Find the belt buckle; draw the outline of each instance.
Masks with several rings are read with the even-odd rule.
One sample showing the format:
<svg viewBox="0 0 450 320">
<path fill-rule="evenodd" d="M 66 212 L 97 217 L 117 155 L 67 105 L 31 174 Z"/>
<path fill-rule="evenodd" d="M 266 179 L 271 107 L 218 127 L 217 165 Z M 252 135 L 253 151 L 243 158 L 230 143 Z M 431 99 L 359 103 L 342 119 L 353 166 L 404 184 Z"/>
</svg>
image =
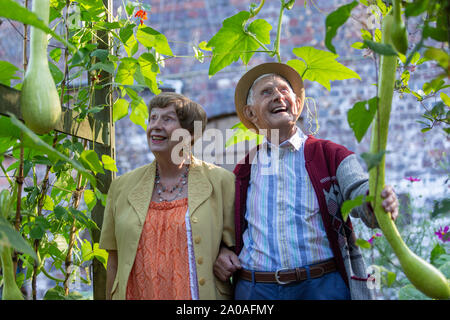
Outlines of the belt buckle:
<svg viewBox="0 0 450 320">
<path fill-rule="evenodd" d="M 321 266 L 316 266 L 317 269 L 320 269 L 321 273 L 316 277 L 318 278 L 324 275 L 325 273 L 325 268 Z"/>
<path fill-rule="evenodd" d="M 275 271 L 275 279 L 278 284 L 283 285 L 288 284 L 292 281 L 288 281 L 286 282 L 280 281 L 279 274 L 279 272 L 283 271 L 287 271 L 290 269 L 285 268 L 281 268 Z"/>
</svg>

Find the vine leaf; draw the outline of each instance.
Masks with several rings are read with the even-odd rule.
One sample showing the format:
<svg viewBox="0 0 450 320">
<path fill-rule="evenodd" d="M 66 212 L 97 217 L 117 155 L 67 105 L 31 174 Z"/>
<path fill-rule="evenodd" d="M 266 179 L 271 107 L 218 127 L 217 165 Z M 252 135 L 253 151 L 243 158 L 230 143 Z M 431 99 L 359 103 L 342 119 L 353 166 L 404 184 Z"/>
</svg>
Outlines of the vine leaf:
<svg viewBox="0 0 450 320">
<path fill-rule="evenodd" d="M 297 48 L 293 48 L 293 53 L 303 60 L 294 59 L 287 62 L 287 64 L 297 70 L 304 80 L 316 81 L 330 91 L 331 90 L 330 81 L 341 80 L 353 78 L 361 79 L 357 73 L 336 61 L 339 55 L 335 54 L 308 46 Z"/>
<path fill-rule="evenodd" d="M 377 108 L 377 102 L 379 98 L 375 97 L 367 101 L 360 101 L 354 104 L 354 106 L 349 110 L 347 114 L 347 118 L 349 125 L 352 129 L 358 142 L 362 142 L 361 141 L 374 118 Z M 365 108 L 368 104 L 369 109 Z"/>
<path fill-rule="evenodd" d="M 153 54 L 149 53 L 144 53 L 138 58 L 138 62 L 140 66 L 140 70 L 137 70 L 142 74 L 144 81 L 145 85 L 156 95 L 161 92 L 158 87 L 156 77 L 160 70 L 156 60 Z"/>
<path fill-rule="evenodd" d="M 92 186 L 96 186 L 96 180 L 94 176 L 88 171 L 77 161 L 66 156 L 55 149 L 50 145 L 43 140 L 18 119 L 17 119 L 13 113 L 7 112 L 8 116 L 10 117 L 11 123 L 14 126 L 24 133 L 25 136 L 29 138 L 29 142 L 25 146 L 31 149 L 45 152 L 52 161 L 61 160 L 65 161 L 69 163 L 78 171 L 85 177 L 88 179 Z"/>
<path fill-rule="evenodd" d="M 173 54 L 168 43 L 167 39 L 164 35 L 157 31 L 147 26 L 139 26 L 136 35 L 137 40 L 143 45 L 148 48 L 154 48 L 156 52 L 160 53 L 160 54 L 169 56 L 173 56 Z"/>
<path fill-rule="evenodd" d="M 393 48 L 393 46 L 389 44 L 385 44 L 366 39 L 364 39 L 364 44 L 376 53 L 380 54 L 381 55 L 391 56 L 395 56 L 397 55 L 397 51 Z"/>
<path fill-rule="evenodd" d="M 374 198 L 371 196 L 360 195 L 354 199 L 351 199 L 344 201 L 341 207 L 341 214 L 344 221 L 347 221 L 348 216 L 353 208 L 357 207 L 361 205 L 365 202 L 369 202 Z"/>
<path fill-rule="evenodd" d="M 5 219 L 2 217 L 0 217 L 0 251 L 3 246 L 10 247 L 14 248 L 21 252 L 31 256 L 33 259 L 37 260 L 37 257 L 34 251 L 30 246 L 23 238 L 19 232 L 13 228 L 11 224 Z"/>
<path fill-rule="evenodd" d="M 95 174 L 100 173 L 104 174 L 102 163 L 101 163 L 97 154 L 94 150 L 85 150 L 81 153 L 80 157 L 80 161 L 85 167 L 85 168 L 90 170 L 95 173 Z"/>
<path fill-rule="evenodd" d="M 103 154 L 102 157 L 102 161 L 105 169 L 108 170 L 116 172 L 118 171 L 115 160 L 109 156 L 105 154 Z"/>
<path fill-rule="evenodd" d="M 243 122 L 238 123 L 232 127 L 232 129 L 236 129 L 231 137 L 226 141 L 225 148 L 238 143 L 246 140 L 250 141 L 256 139 L 256 144 L 260 144 L 262 142 L 263 136 L 259 135 L 245 127 L 242 123 Z"/>
<path fill-rule="evenodd" d="M 358 5 L 358 1 L 353 1 L 352 3 L 339 7 L 338 9 L 328 15 L 325 22 L 326 27 L 325 44 L 326 46 L 331 52 L 336 53 L 335 48 L 332 43 L 332 40 L 336 35 L 338 28 L 344 24 L 350 16 L 352 9 Z"/>
<path fill-rule="evenodd" d="M 133 85 L 134 81 L 134 77 L 133 77 L 138 67 L 138 64 L 136 59 L 132 58 L 123 58 L 117 70 L 115 81 L 123 85 Z"/>
<path fill-rule="evenodd" d="M 254 53 L 261 45 L 249 34 L 253 34 L 261 43 L 266 44 L 270 43 L 270 31 L 272 27 L 268 22 L 262 19 L 258 19 L 252 22 L 248 27 L 246 32 L 245 26 L 250 17 L 250 13 L 246 11 L 242 11 L 237 14 L 223 21 L 223 26 L 209 41 L 206 46 L 213 49 L 213 56 L 211 60 L 209 71 L 209 76 L 212 76 L 222 69 L 241 58 L 244 64 L 247 64 Z"/>
<path fill-rule="evenodd" d="M 370 170 L 380 164 L 386 152 L 386 150 L 383 150 L 377 153 L 363 153 L 361 154 L 361 158 L 363 159 L 367 166 L 367 170 Z"/>
<path fill-rule="evenodd" d="M 355 241 L 356 245 L 363 249 L 369 249 L 371 248 L 371 244 L 366 240 L 359 238 Z"/>
<path fill-rule="evenodd" d="M 128 108 L 130 103 L 127 100 L 119 98 L 114 104 L 113 107 L 113 121 L 115 122 L 119 120 L 128 115 Z"/>
<path fill-rule="evenodd" d="M 138 97 L 138 98 L 132 100 L 130 105 L 132 110 L 130 114 L 129 118 L 134 124 L 138 125 L 145 130 L 146 130 L 146 119 L 148 119 L 148 109 L 142 97 Z"/>
<path fill-rule="evenodd" d="M 19 69 L 14 65 L 6 61 L 0 61 L 0 84 L 3 84 L 7 86 L 10 86 L 11 81 L 9 80 L 14 79 L 21 79 L 15 75 L 18 70 L 19 72 Z"/>
</svg>

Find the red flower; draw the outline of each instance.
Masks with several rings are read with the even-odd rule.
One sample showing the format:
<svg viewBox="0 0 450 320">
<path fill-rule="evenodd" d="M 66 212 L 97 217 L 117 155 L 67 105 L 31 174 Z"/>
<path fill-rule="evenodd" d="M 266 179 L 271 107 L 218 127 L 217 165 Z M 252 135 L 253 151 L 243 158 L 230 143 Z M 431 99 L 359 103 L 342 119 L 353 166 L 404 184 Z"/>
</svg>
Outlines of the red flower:
<svg viewBox="0 0 450 320">
<path fill-rule="evenodd" d="M 414 178 L 410 176 L 411 177 L 405 177 L 405 179 L 411 182 L 413 182 L 422 181 L 418 178 Z"/>
<path fill-rule="evenodd" d="M 143 24 L 143 20 L 146 20 L 147 18 L 147 12 L 143 10 L 138 10 L 135 15 L 135 17 L 139 17 L 140 18 L 140 22 L 141 26 Z"/>
</svg>

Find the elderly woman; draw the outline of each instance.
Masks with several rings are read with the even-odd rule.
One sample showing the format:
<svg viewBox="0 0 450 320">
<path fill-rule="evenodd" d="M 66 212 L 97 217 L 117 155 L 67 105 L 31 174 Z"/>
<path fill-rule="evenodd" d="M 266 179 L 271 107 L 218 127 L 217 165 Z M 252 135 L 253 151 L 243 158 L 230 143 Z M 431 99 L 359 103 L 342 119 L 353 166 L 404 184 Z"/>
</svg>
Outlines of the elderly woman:
<svg viewBox="0 0 450 320">
<path fill-rule="evenodd" d="M 149 104 L 149 121 L 147 131 L 148 145 L 155 157 L 155 161 L 125 174 L 114 180 L 109 190 L 99 247 L 108 250 L 107 279 L 107 299 L 224 299 L 231 298 L 231 289 L 227 282 L 223 282 L 213 275 L 213 264 L 218 254 L 221 245 L 234 246 L 234 175 L 224 169 L 197 159 L 190 154 L 190 147 L 193 143 L 194 123 L 201 123 L 202 133 L 206 124 L 206 114 L 200 105 L 179 94 L 173 93 L 162 93 L 151 100 Z"/>
</svg>

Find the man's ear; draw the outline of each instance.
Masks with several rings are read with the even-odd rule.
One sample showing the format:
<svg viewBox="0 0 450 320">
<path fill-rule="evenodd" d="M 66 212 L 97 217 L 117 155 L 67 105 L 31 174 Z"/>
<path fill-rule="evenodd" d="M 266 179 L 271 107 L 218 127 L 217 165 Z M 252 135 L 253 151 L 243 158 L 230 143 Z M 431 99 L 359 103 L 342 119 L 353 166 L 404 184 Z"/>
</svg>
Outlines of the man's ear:
<svg viewBox="0 0 450 320">
<path fill-rule="evenodd" d="M 243 113 L 246 119 L 253 123 L 255 122 L 256 118 L 256 116 L 253 110 L 252 106 L 249 105 L 245 105 L 243 108 Z"/>
<path fill-rule="evenodd" d="M 304 106 L 304 102 L 301 98 L 297 96 L 296 99 L 297 119 L 299 118 L 302 112 Z"/>
</svg>

